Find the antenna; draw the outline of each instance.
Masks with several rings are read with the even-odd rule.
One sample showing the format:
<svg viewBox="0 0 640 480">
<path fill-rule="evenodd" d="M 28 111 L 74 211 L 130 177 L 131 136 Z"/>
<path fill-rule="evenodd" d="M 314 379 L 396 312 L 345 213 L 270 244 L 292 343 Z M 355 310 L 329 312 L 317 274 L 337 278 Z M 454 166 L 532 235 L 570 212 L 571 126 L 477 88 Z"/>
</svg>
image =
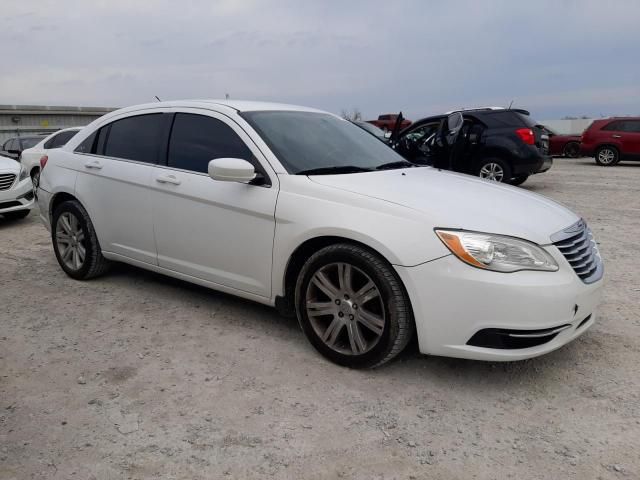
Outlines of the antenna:
<svg viewBox="0 0 640 480">
<path fill-rule="evenodd" d="M 229 93 L 225 93 L 225 99 L 229 99 L 230 97 Z"/>
<path fill-rule="evenodd" d="M 161 100 L 157 95 L 155 96 L 154 96 L 157 101 L 160 102 L 161 102 Z"/>
<path fill-rule="evenodd" d="M 510 104 L 509 105 L 508 110 L 511 110 L 512 105 L 514 100 L 511 100 Z"/>
</svg>

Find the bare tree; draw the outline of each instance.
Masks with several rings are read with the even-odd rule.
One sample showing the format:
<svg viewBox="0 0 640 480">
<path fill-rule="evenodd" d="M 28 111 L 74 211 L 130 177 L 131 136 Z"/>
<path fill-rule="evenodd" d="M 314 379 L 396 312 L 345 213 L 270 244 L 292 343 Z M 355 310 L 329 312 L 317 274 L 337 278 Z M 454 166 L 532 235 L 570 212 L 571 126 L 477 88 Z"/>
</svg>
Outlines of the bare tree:
<svg viewBox="0 0 640 480">
<path fill-rule="evenodd" d="M 350 121 L 357 121 L 362 120 L 362 114 L 360 110 L 356 107 L 354 107 L 350 110 L 344 109 L 342 109 L 340 114 L 342 118 L 343 118 Z"/>
</svg>

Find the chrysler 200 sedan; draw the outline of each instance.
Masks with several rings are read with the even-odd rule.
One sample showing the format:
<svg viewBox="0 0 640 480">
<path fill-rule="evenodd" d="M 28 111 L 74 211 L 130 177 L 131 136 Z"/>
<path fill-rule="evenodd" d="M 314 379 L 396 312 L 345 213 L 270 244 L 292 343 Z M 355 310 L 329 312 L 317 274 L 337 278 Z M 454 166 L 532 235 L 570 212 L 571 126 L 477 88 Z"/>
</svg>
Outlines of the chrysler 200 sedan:
<svg viewBox="0 0 640 480">
<path fill-rule="evenodd" d="M 308 108 L 266 103 L 212 100 L 163 102 L 120 109 L 95 121 L 43 161 L 38 196 L 42 219 L 50 231 L 56 258 L 66 274 L 82 281 L 104 273 L 112 261 L 124 262 L 279 308 L 282 313 L 295 314 L 310 343 L 324 356 L 341 365 L 357 368 L 378 366 L 400 353 L 415 333 L 422 353 L 485 360 L 519 360 L 550 352 L 578 337 L 594 323 L 602 286 L 603 266 L 593 235 L 581 217 L 549 199 L 508 186 L 460 174 L 413 165 L 359 127 L 332 114 Z M 456 118 L 442 138 L 455 137 Z"/>
</svg>

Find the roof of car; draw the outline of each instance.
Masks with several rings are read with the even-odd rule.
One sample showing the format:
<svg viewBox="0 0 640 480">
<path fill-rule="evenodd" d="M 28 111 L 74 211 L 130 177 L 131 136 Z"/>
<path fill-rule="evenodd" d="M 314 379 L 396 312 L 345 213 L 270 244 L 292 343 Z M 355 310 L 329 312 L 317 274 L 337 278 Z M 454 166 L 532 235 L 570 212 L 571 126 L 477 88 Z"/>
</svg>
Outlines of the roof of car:
<svg viewBox="0 0 640 480">
<path fill-rule="evenodd" d="M 119 112 L 148 108 L 171 107 L 184 107 L 199 108 L 226 107 L 234 110 L 238 112 L 257 111 L 303 111 L 327 113 L 320 110 L 309 107 L 279 103 L 271 102 L 219 99 L 191 99 L 189 100 L 178 100 L 164 101 L 132 106 L 124 108 L 118 111 Z"/>
</svg>

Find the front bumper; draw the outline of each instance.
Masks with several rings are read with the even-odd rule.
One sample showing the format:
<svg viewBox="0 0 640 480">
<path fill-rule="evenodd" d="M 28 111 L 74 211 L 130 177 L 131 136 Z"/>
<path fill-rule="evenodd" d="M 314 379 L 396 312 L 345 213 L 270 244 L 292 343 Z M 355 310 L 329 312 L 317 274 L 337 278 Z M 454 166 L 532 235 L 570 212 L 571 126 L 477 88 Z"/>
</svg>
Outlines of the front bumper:
<svg viewBox="0 0 640 480">
<path fill-rule="evenodd" d="M 451 255 L 414 267 L 395 267 L 406 287 L 411 300 L 416 323 L 420 352 L 427 354 L 491 361 L 507 361 L 531 358 L 553 351 L 581 335 L 596 321 L 595 309 L 601 299 L 602 279 L 589 285 L 583 283 L 555 247 L 546 247 L 561 267 L 557 272 L 524 271 L 512 273 L 492 272 L 470 267 Z M 473 336 L 483 330 L 534 331 L 564 327 L 560 332 L 544 343 L 529 348 L 491 348 L 468 345 Z"/>
<path fill-rule="evenodd" d="M 33 192 L 33 185 L 30 178 L 27 178 L 20 181 L 16 181 L 9 190 L 0 190 L 0 214 L 7 213 L 15 211 L 28 210 L 32 209 L 35 203 Z"/>
</svg>

